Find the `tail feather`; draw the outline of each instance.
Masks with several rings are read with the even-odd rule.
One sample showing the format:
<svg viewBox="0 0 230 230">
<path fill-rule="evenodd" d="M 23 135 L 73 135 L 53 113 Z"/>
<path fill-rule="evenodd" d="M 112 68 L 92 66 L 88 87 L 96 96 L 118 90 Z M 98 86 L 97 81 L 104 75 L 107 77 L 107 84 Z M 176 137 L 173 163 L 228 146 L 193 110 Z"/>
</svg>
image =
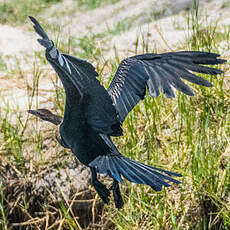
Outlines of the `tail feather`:
<svg viewBox="0 0 230 230">
<path fill-rule="evenodd" d="M 120 161 L 118 162 L 116 158 L 115 160 L 115 164 L 118 169 L 119 167 L 119 170 L 124 177 L 128 180 L 135 183 L 136 181 L 140 181 L 140 183 L 145 183 L 145 181 L 140 177 L 139 177 L 138 173 L 137 175 L 135 171 L 130 172 L 132 171 L 128 170 L 126 169 L 128 168 L 125 168 L 124 162 Z"/>
<path fill-rule="evenodd" d="M 138 184 L 145 184 L 151 186 L 154 190 L 158 191 L 162 191 L 162 186 L 168 187 L 171 185 L 167 182 L 172 182 L 178 184 L 182 183 L 169 176 L 175 176 L 180 177 L 183 175 L 172 172 L 158 168 L 152 167 L 138 162 L 127 158 L 121 155 L 108 155 L 106 156 L 99 156 L 93 161 L 88 165 L 91 167 L 95 167 L 99 173 L 107 173 L 116 181 L 122 182 L 122 176 L 131 182 Z"/>
<path fill-rule="evenodd" d="M 108 166 L 110 166 L 107 168 L 110 168 L 110 176 L 112 176 L 116 181 L 123 182 L 123 181 L 119 172 L 116 167 L 115 161 L 114 163 L 112 156 L 108 161 L 109 162 Z"/>
<path fill-rule="evenodd" d="M 125 159 L 124 162 L 122 162 L 122 166 L 127 168 L 127 165 L 129 165 L 128 170 L 126 168 L 126 173 L 129 172 L 131 173 L 129 174 L 136 176 L 136 180 L 131 182 L 142 184 L 146 184 L 154 188 L 157 188 L 157 191 L 160 191 L 163 184 L 165 187 L 169 187 L 171 185 L 164 181 L 167 178 L 163 178 L 162 176 L 159 177 L 156 172 L 152 172 L 141 166 L 143 165 L 139 164 L 136 164 L 134 165 L 135 162 L 130 162 L 130 160 Z M 125 161 L 126 164 L 124 164 Z M 124 176 L 125 178 L 125 175 Z"/>
<path fill-rule="evenodd" d="M 128 162 L 129 162 L 129 164 L 135 165 L 139 170 L 142 169 L 145 173 L 150 172 L 153 174 L 156 179 L 157 180 L 161 181 L 164 180 L 168 180 L 174 183 L 179 183 L 177 182 L 181 183 L 180 182 L 166 175 L 161 174 L 163 173 L 156 172 L 160 169 L 156 168 L 154 168 L 147 165 L 143 164 L 140 163 L 126 158 L 125 161 Z M 163 172 L 167 174 L 167 173 L 171 173 L 165 170 Z M 176 174 L 176 176 L 180 176 L 180 174 Z"/>
</svg>

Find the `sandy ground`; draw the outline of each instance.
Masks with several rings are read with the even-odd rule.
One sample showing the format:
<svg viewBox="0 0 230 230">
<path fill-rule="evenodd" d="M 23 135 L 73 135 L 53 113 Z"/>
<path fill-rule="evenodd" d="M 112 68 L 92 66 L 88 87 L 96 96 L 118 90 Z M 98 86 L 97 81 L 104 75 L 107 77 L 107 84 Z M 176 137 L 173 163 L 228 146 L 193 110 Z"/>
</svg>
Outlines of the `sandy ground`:
<svg viewBox="0 0 230 230">
<path fill-rule="evenodd" d="M 47 23 L 62 25 L 61 37 L 71 36 L 80 37 L 89 34 L 94 34 L 108 31 L 108 27 L 112 28 L 120 21 L 130 18 L 135 18 L 130 30 L 111 37 L 110 47 L 104 55 L 105 60 L 110 58 L 114 58 L 114 47 L 115 45 L 121 59 L 131 55 L 135 49 L 135 43 L 138 35 L 143 34 L 149 39 L 150 49 L 159 52 L 178 50 L 178 48 L 182 47 L 185 40 L 188 35 L 186 16 L 184 10 L 192 6 L 192 0 L 177 0 L 173 1 L 165 0 L 160 1 L 152 0 L 141 1 L 137 0 L 121 1 L 113 5 L 106 5 L 105 7 L 83 12 L 74 12 L 70 15 L 63 15 L 63 9 L 70 9 L 74 2 L 71 0 L 67 0 L 62 3 L 57 4 L 39 17 L 42 18 L 47 18 Z M 49 68 L 40 66 L 34 56 L 34 52 L 43 50 L 36 40 L 37 36 L 31 29 L 31 24 L 28 19 L 28 24 L 18 27 L 13 27 L 6 25 L 0 25 L 0 53 L 7 66 L 11 70 L 10 73 L 2 71 L 0 75 L 1 82 L 0 87 L 0 93 L 4 96 L 5 100 L 0 102 L 4 108 L 8 103 L 11 108 L 16 108 L 23 112 L 28 108 L 28 88 L 32 88 L 34 66 L 41 68 Z M 205 17 L 208 11 L 208 20 L 219 20 L 219 23 L 230 25 L 230 19 L 229 8 L 222 8 L 223 3 L 227 0 L 220 0 L 218 1 L 201 1 L 202 13 Z M 39 91 L 41 95 L 34 99 L 33 104 L 45 104 L 52 95 L 53 91 L 53 86 L 50 82 L 50 78 L 42 77 L 39 83 Z M 162 17 L 158 20 L 153 20 L 152 14 L 162 13 Z M 220 44 L 220 54 L 221 48 L 227 44 Z M 64 16 L 57 17 L 59 14 Z"/>
</svg>

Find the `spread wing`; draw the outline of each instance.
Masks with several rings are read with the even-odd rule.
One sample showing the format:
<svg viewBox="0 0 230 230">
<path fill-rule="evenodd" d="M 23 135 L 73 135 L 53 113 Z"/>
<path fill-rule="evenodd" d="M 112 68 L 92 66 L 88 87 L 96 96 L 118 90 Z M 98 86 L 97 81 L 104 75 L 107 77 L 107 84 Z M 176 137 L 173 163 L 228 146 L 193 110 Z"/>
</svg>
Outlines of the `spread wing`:
<svg viewBox="0 0 230 230">
<path fill-rule="evenodd" d="M 86 61 L 73 57 L 69 55 L 63 54 L 55 47 L 53 42 L 50 39 L 36 19 L 30 16 L 29 17 L 34 25 L 35 30 L 42 38 L 37 39 L 40 44 L 46 48 L 46 57 L 59 76 L 61 80 L 65 89 L 76 91 L 74 92 L 78 91 L 79 96 L 83 97 L 84 90 L 92 80 L 95 80 L 98 75 L 94 68 L 91 64 Z"/>
<path fill-rule="evenodd" d="M 123 122 L 128 114 L 140 100 L 144 99 L 146 92 L 146 88 L 147 88 L 151 97 L 157 97 L 161 91 L 169 98 L 175 97 L 175 95 L 172 87 L 190 96 L 194 95 L 193 90 L 180 79 L 184 79 L 195 84 L 209 87 L 213 86 L 210 82 L 193 74 L 192 72 L 214 75 L 223 73 L 222 71 L 217 69 L 204 66 L 202 65 L 212 65 L 224 63 L 227 60 L 221 59 L 217 59 L 218 54 L 205 52 L 193 51 L 184 51 L 182 52 L 172 52 L 160 54 L 147 54 L 134 56 L 123 60 L 119 66 L 117 71 L 108 89 L 108 92 L 112 99 L 114 105 L 120 117 L 120 121 Z"/>
<path fill-rule="evenodd" d="M 54 69 L 57 73 L 65 89 L 66 97 L 66 101 L 68 101 L 68 105 L 66 102 L 64 120 L 69 113 L 75 119 L 75 113 L 73 116 L 73 111 L 80 110 L 79 103 L 81 103 L 81 109 L 84 114 L 84 118 L 89 125 L 95 130 L 101 133 L 108 134 L 118 135 L 122 135 L 122 131 L 120 127 L 120 123 L 118 120 L 116 111 L 114 106 L 112 106 L 112 101 L 108 93 L 105 89 L 100 83 L 97 79 L 98 74 L 95 69 L 91 64 L 86 61 L 73 57 L 69 55 L 63 54 L 56 48 L 43 29 L 34 17 L 30 17 L 31 21 L 33 22 L 35 31 L 42 37 L 38 39 L 39 43 L 46 48 L 46 57 Z M 70 109 L 71 106 L 71 113 L 66 111 Z M 82 104 L 86 105 L 83 109 Z"/>
</svg>

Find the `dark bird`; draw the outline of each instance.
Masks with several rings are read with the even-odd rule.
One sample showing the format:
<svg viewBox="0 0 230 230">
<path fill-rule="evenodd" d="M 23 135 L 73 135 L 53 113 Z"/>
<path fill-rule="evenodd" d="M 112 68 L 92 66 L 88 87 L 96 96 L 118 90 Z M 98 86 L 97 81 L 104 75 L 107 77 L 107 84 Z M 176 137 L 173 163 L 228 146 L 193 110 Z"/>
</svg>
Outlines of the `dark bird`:
<svg viewBox="0 0 230 230">
<path fill-rule="evenodd" d="M 127 115 L 139 101 L 144 99 L 147 89 L 151 97 L 157 97 L 160 93 L 160 89 L 168 98 L 175 97 L 173 87 L 187 95 L 191 96 L 195 94 L 181 79 L 200 85 L 208 87 L 213 86 L 210 82 L 193 74 L 191 71 L 201 73 L 213 75 L 222 74 L 221 70 L 204 66 L 209 65 L 221 64 L 226 61 L 222 59 L 217 59 L 218 54 L 205 52 L 192 51 L 172 52 L 160 54 L 151 53 L 129 57 L 121 62 L 114 77 L 107 90 L 103 87 L 97 79 L 98 74 L 93 66 L 89 63 L 83 60 L 61 53 L 54 45 L 35 18 L 29 17 L 33 23 L 35 31 L 40 35 L 38 42 L 46 48 L 46 57 L 49 62 L 57 73 L 64 87 L 66 96 L 64 118 L 53 114 L 49 111 L 44 109 L 30 110 L 28 112 L 54 124 L 59 125 L 60 138 L 58 138 L 60 144 L 64 147 L 70 149 L 79 160 L 82 163 L 90 168 L 92 177 L 92 184 L 98 194 L 105 203 L 109 202 L 110 191 L 112 189 L 115 202 L 115 206 L 119 209 L 123 207 L 123 202 L 120 191 L 119 182 L 123 181 L 122 177 L 134 183 L 150 185 L 155 191 L 161 191 L 163 186 L 169 187 L 171 182 L 178 184 L 181 183 L 171 177 L 173 176 L 180 177 L 183 175 L 146 165 L 127 158 L 121 154 L 111 140 L 111 136 L 121 136 L 123 135 L 121 126 Z M 97 173 L 108 174 L 113 180 L 113 184 L 109 190 L 97 178 Z"/>
</svg>

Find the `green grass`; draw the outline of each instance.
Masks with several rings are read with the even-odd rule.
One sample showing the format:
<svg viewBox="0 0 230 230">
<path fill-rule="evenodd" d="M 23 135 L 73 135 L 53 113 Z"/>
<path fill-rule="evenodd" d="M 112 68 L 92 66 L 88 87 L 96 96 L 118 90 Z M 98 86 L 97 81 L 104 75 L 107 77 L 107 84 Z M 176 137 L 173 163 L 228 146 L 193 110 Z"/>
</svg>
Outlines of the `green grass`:
<svg viewBox="0 0 230 230">
<path fill-rule="evenodd" d="M 1 15 L 0 19 L 0 23 L 5 24 L 14 24 L 12 25 L 24 24 L 28 17 L 28 15 L 32 15 L 35 17 L 52 4 L 62 1 L 60 0 L 12 0 L 10 1 L 1 1 L 0 6 L 0 15 Z"/>
<path fill-rule="evenodd" d="M 78 6 L 81 7 L 86 7 L 86 9 L 90 9 L 91 10 L 102 6 L 108 4 L 114 4 L 120 1 L 121 0 L 77 0 Z"/>
<path fill-rule="evenodd" d="M 48 10 L 51 6 L 57 3 L 62 3 L 62 0 L 12 0 L 8 1 L 4 0 L 0 2 L 0 23 L 5 24 L 9 24 L 16 25 L 25 24 L 29 14 L 35 17 L 40 16 L 43 12 L 48 11 Z M 72 8 L 68 9 L 68 13 L 74 13 L 79 10 L 86 9 L 86 10 L 90 10 L 109 4 L 114 4 L 120 1 L 121 0 L 76 0 L 72 2 Z M 60 13 L 64 15 L 66 13 L 65 12 L 61 10 Z M 59 16 L 55 14 L 55 10 L 53 13 L 57 18 Z"/>
<path fill-rule="evenodd" d="M 168 99 L 161 95 L 154 99 L 147 96 L 128 116 L 123 126 L 124 136 L 120 138 L 113 138 L 121 153 L 126 156 L 144 163 L 177 172 L 182 174 L 181 185 L 174 185 L 159 192 L 155 192 L 147 186 L 130 184 L 127 180 L 121 187 L 125 202 L 124 209 L 117 211 L 112 203 L 103 210 L 104 222 L 112 222 L 115 229 L 230 229 L 230 163 L 227 149 L 230 145 L 230 96 L 228 76 L 223 75 L 214 77 L 199 75 L 211 81 L 215 87 L 210 88 L 191 86 L 197 94 L 193 97 L 188 97 L 178 92 L 176 99 Z M 44 229 L 44 223 L 55 229 L 80 229 L 78 221 L 68 203 L 59 189 L 59 196 L 48 199 L 50 195 L 49 187 L 42 187 L 42 192 L 36 189 L 33 178 L 37 178 L 48 170 L 56 170 L 60 172 L 69 162 L 74 161 L 74 157 L 59 146 L 53 137 L 55 134 L 54 127 L 46 124 L 41 126 L 39 121 L 12 108 L 7 103 L 0 108 L 0 155 L 1 159 L 0 168 L 0 228 L 4 230 L 13 228 L 12 222 L 15 229 Z M 114 35 L 124 32 L 130 28 L 119 21 L 113 28 L 109 28 L 106 34 L 92 34 L 77 39 L 72 37 L 62 38 L 60 25 L 56 25 L 52 28 L 47 26 L 48 32 L 52 31 L 55 44 L 64 52 L 70 53 L 82 58 L 89 58 L 94 61 L 103 60 L 103 55 L 108 48 L 106 40 L 102 49 L 100 43 Z M 201 50 L 215 52 L 219 52 L 219 43 L 226 41 L 225 51 L 229 50 L 229 27 L 223 27 L 217 22 L 210 23 L 199 18 L 199 10 L 196 6 L 187 17 L 189 30 L 187 41 L 183 50 Z M 29 108 L 38 108 L 39 83 L 42 78 L 47 77 L 47 71 L 35 64 L 32 71 L 33 79 L 32 89 L 28 85 L 28 102 Z M 55 90 L 50 99 L 56 112 L 63 115 L 65 97 L 63 89 L 57 76 L 50 82 Z M 101 74 L 106 67 L 112 73 L 99 76 L 106 87 L 113 76 L 120 62 L 119 53 L 114 46 L 115 59 L 106 61 L 97 65 L 97 71 Z M 156 51 L 150 49 L 148 38 L 141 35 L 137 38 L 134 53 L 139 50 L 143 53 Z M 48 65 L 44 57 L 44 52 L 36 52 L 35 56 L 38 63 Z M 229 65 L 218 66 L 226 72 L 230 72 Z M 51 145 L 56 154 L 48 157 Z M 5 71 L 7 67 L 0 59 L 0 67 Z M 84 4 L 93 4 L 86 0 Z M 31 103 L 35 97 L 35 104 Z M 47 141 L 53 143 L 48 145 Z"/>
<path fill-rule="evenodd" d="M 148 164 L 159 166 L 182 173 L 183 177 L 182 181 L 182 185 L 157 193 L 144 186 L 138 186 L 127 183 L 128 190 L 125 208 L 120 212 L 114 212 L 115 225 L 120 229 L 129 229 L 132 222 L 136 228 L 140 227 L 150 229 L 167 229 L 168 223 L 174 229 L 184 229 L 190 227 L 194 229 L 199 226 L 202 229 L 207 229 L 209 222 L 215 226 L 221 224 L 226 230 L 229 225 L 229 208 L 225 203 L 229 193 L 229 162 L 225 162 L 226 166 L 222 168 L 220 159 L 229 144 L 229 140 L 230 126 L 229 128 L 230 117 L 228 114 L 230 109 L 229 98 L 224 91 L 210 90 L 201 90 L 197 89 L 197 95 L 193 98 L 188 98 L 180 94 L 176 100 L 172 101 L 163 97 L 153 100 L 148 97 L 144 103 L 140 104 L 130 115 L 125 123 L 125 138 L 117 142 L 120 147 L 120 151 L 127 156 L 137 159 Z M 213 80 L 216 87 L 220 87 L 222 83 L 218 80 Z M 171 135 L 164 135 L 166 129 Z M 192 209 L 195 209 L 195 213 L 191 216 Z M 135 225 L 142 222 L 142 226 Z M 214 223 L 216 217 L 217 224 Z M 194 222 L 197 217 L 199 219 Z"/>
<path fill-rule="evenodd" d="M 109 34 L 113 35 L 122 34 L 120 33 L 128 31 L 131 27 L 135 19 L 135 17 L 127 17 L 122 20 L 118 21 L 113 27 L 114 28 L 110 28 L 107 24 L 107 29 Z"/>
<path fill-rule="evenodd" d="M 3 59 L 1 53 L 0 54 L 0 71 L 4 71 L 7 70 L 7 65 Z"/>
<path fill-rule="evenodd" d="M 108 208 L 117 229 L 216 229 L 228 229 L 230 225 L 229 197 L 230 193 L 230 164 L 228 156 L 223 159 L 224 153 L 229 145 L 230 127 L 230 103 L 229 92 L 224 88 L 225 80 L 224 76 L 214 77 L 208 77 L 213 83 L 215 87 L 210 89 L 192 86 L 196 89 L 196 96 L 190 98 L 178 93 L 177 99 L 171 100 L 161 96 L 156 99 L 147 98 L 132 111 L 125 122 L 125 137 L 116 141 L 121 152 L 125 155 L 151 165 L 159 166 L 179 172 L 183 175 L 182 185 L 167 189 L 158 194 L 145 186 L 138 186 L 127 183 L 125 187 L 128 191 L 126 197 L 124 209 L 119 212 Z M 218 42 L 225 40 L 229 41 L 229 32 L 224 35 L 216 36 L 218 24 L 210 25 L 204 28 L 199 19 L 198 9 L 196 6 L 188 18 L 188 25 L 191 29 L 186 49 L 218 52 Z"/>
</svg>

